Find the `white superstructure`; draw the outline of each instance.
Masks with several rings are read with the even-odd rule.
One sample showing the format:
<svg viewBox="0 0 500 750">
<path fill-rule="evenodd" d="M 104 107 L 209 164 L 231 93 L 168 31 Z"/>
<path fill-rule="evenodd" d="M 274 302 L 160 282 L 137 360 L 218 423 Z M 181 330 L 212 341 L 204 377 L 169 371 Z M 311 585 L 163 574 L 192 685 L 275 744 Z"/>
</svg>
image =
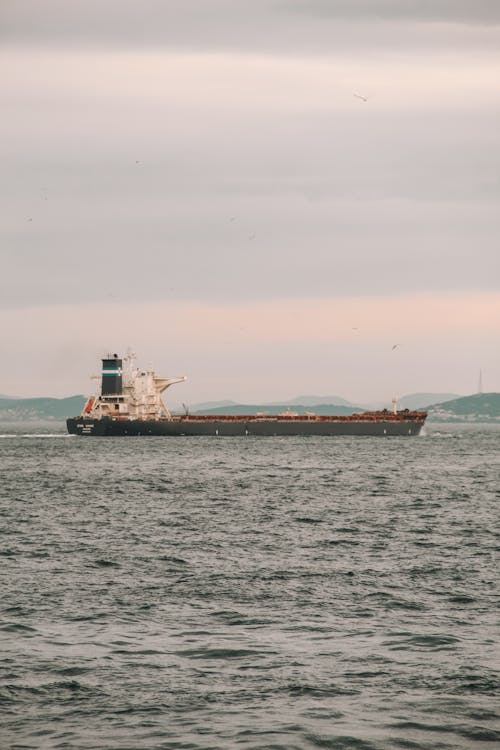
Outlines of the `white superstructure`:
<svg viewBox="0 0 500 750">
<path fill-rule="evenodd" d="M 145 370 L 137 367 L 135 353 L 128 352 L 123 361 L 116 355 L 107 355 L 103 362 L 101 394 L 92 396 L 88 399 L 81 416 L 92 418 L 112 417 L 116 418 L 154 420 L 171 417 L 170 413 L 163 400 L 162 394 L 169 386 L 187 380 L 186 376 L 181 376 L 166 378 L 157 376 L 151 366 Z"/>
</svg>

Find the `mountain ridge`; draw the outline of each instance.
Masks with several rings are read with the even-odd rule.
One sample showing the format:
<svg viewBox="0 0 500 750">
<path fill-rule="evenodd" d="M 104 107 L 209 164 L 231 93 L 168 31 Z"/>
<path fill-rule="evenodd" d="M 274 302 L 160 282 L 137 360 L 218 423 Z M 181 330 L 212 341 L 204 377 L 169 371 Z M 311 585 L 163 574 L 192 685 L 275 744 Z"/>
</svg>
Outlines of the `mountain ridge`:
<svg viewBox="0 0 500 750">
<path fill-rule="evenodd" d="M 342 416 L 365 411 L 365 409 L 353 405 L 345 406 L 337 404 L 293 404 L 281 402 L 283 403 L 265 404 L 236 404 L 230 407 L 225 406 L 209 409 L 192 411 L 189 413 L 198 414 L 204 414 L 216 416 L 221 414 L 242 415 L 274 415 L 287 413 L 294 414 L 301 414 L 313 413 L 319 415 L 335 415 Z"/>
<path fill-rule="evenodd" d="M 18 421 L 49 420 L 61 420 L 81 412 L 86 402 L 86 398 L 82 395 L 75 395 L 60 399 L 48 397 L 44 397 L 21 399 L 17 399 L 6 397 L 0 397 L 0 421 Z"/>
<path fill-rule="evenodd" d="M 319 415 L 346 415 L 370 410 L 369 406 L 365 405 L 325 403 L 309 403 L 297 404 L 297 397 L 288 401 L 257 404 L 241 404 L 228 400 L 189 405 L 184 408 L 171 408 L 173 413 L 183 413 L 187 410 L 191 414 L 257 414 L 277 414 L 289 411 L 301 414 L 312 412 Z M 0 422 L 16 422 L 40 420 L 63 420 L 68 417 L 80 414 L 87 399 L 82 395 L 75 395 L 59 399 L 48 397 L 17 399 L 9 397 L 0 397 Z M 466 422 L 500 422 L 500 393 L 491 392 L 484 394 L 475 394 L 411 408 L 425 409 L 429 412 L 429 421 Z M 411 394 L 407 397 L 402 397 L 399 401 L 399 408 L 410 408 L 405 405 L 405 399 L 435 394 Z"/>
<path fill-rule="evenodd" d="M 455 422 L 500 422 L 500 393 L 496 392 L 490 392 L 488 393 L 476 394 L 436 404 L 429 407 L 429 421 Z"/>
</svg>

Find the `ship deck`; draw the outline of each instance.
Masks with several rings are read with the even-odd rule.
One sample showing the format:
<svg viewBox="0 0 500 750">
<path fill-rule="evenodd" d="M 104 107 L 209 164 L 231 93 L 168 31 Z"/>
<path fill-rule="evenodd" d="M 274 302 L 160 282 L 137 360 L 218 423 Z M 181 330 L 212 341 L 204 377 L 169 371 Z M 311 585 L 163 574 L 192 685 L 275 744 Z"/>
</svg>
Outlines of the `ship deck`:
<svg viewBox="0 0 500 750">
<path fill-rule="evenodd" d="M 404 411 L 396 413 L 379 411 L 380 412 L 365 412 L 349 415 L 295 415 L 291 414 L 267 415 L 222 415 L 218 414 L 206 415 L 197 414 L 175 415 L 168 419 L 164 417 L 157 421 L 166 422 L 261 422 L 314 422 L 318 423 L 331 422 L 380 422 L 425 421 L 428 412 Z"/>
</svg>

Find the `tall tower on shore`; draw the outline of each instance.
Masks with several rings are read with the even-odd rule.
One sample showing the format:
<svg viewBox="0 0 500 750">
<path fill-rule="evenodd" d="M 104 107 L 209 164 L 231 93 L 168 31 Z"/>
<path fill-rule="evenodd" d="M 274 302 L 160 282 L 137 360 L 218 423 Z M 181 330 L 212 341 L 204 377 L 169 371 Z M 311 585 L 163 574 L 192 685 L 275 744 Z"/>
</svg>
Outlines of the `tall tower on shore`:
<svg viewBox="0 0 500 750">
<path fill-rule="evenodd" d="M 482 376 L 482 371 L 480 368 L 479 373 L 478 385 L 478 389 L 477 393 L 482 395 L 483 391 Z"/>
</svg>

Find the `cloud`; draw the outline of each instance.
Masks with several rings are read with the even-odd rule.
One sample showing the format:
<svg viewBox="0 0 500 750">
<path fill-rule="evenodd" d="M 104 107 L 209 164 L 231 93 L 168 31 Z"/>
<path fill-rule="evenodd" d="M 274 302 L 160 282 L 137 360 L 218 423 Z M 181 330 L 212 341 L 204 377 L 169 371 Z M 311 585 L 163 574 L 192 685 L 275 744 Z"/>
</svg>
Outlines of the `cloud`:
<svg viewBox="0 0 500 750">
<path fill-rule="evenodd" d="M 262 0 L 250 3 L 242 0 L 108 0 L 104 3 L 92 0 L 4 0 L 0 12 L 0 19 L 4 41 L 49 44 L 116 45 L 207 50 L 212 49 L 268 51 L 317 54 L 348 47 L 352 49 L 387 49 L 390 43 L 403 50 L 417 44 L 440 48 L 467 39 L 474 45 L 494 47 L 495 37 L 487 27 L 500 23 L 500 8 L 496 0 L 436 0 L 424 3 L 416 0 Z"/>
<path fill-rule="evenodd" d="M 427 290 L 492 290 L 498 288 L 498 256 L 496 252 L 495 208 L 442 203 L 437 205 L 394 200 L 358 202 L 322 200 L 313 203 L 291 193 L 238 198 L 211 194 L 210 205 L 205 205 L 204 194 L 167 196 L 139 209 L 131 197 L 122 203 L 108 200 L 100 193 L 92 197 L 90 184 L 77 201 L 51 196 L 57 205 L 45 216 L 45 202 L 40 197 L 32 222 L 25 221 L 22 236 L 14 228 L 4 247 L 2 298 L 4 307 L 75 302 L 117 301 L 122 303 L 152 300 L 251 300 L 309 296 L 392 295 Z M 15 252 L 7 249 L 15 243 Z"/>
<path fill-rule="evenodd" d="M 289 0 L 285 1 L 280 6 L 300 10 L 306 14 L 317 14 L 321 16 L 335 18 L 348 18 L 360 20 L 372 19 L 377 20 L 392 20 L 475 24 L 492 23 L 496 24 L 500 23 L 500 8 L 496 0 L 478 0 L 472 4 L 469 0 L 434 0 L 430 2 L 422 2 L 422 0 Z"/>
<path fill-rule="evenodd" d="M 2 305 L 7 306 L 110 300 L 187 299 L 246 299 L 400 293 L 429 290 L 498 288 L 498 183 L 496 158 L 499 142 L 496 111 L 490 95 L 495 70 L 482 57 L 472 65 L 430 58 L 419 66 L 407 61 L 394 68 L 385 61 L 370 65 L 363 61 L 274 58 L 223 55 L 50 51 L 3 52 L 10 65 L 10 83 L 3 90 L 0 148 L 4 191 Z M 374 97 L 366 104 L 353 97 L 354 82 L 363 78 Z"/>
</svg>

